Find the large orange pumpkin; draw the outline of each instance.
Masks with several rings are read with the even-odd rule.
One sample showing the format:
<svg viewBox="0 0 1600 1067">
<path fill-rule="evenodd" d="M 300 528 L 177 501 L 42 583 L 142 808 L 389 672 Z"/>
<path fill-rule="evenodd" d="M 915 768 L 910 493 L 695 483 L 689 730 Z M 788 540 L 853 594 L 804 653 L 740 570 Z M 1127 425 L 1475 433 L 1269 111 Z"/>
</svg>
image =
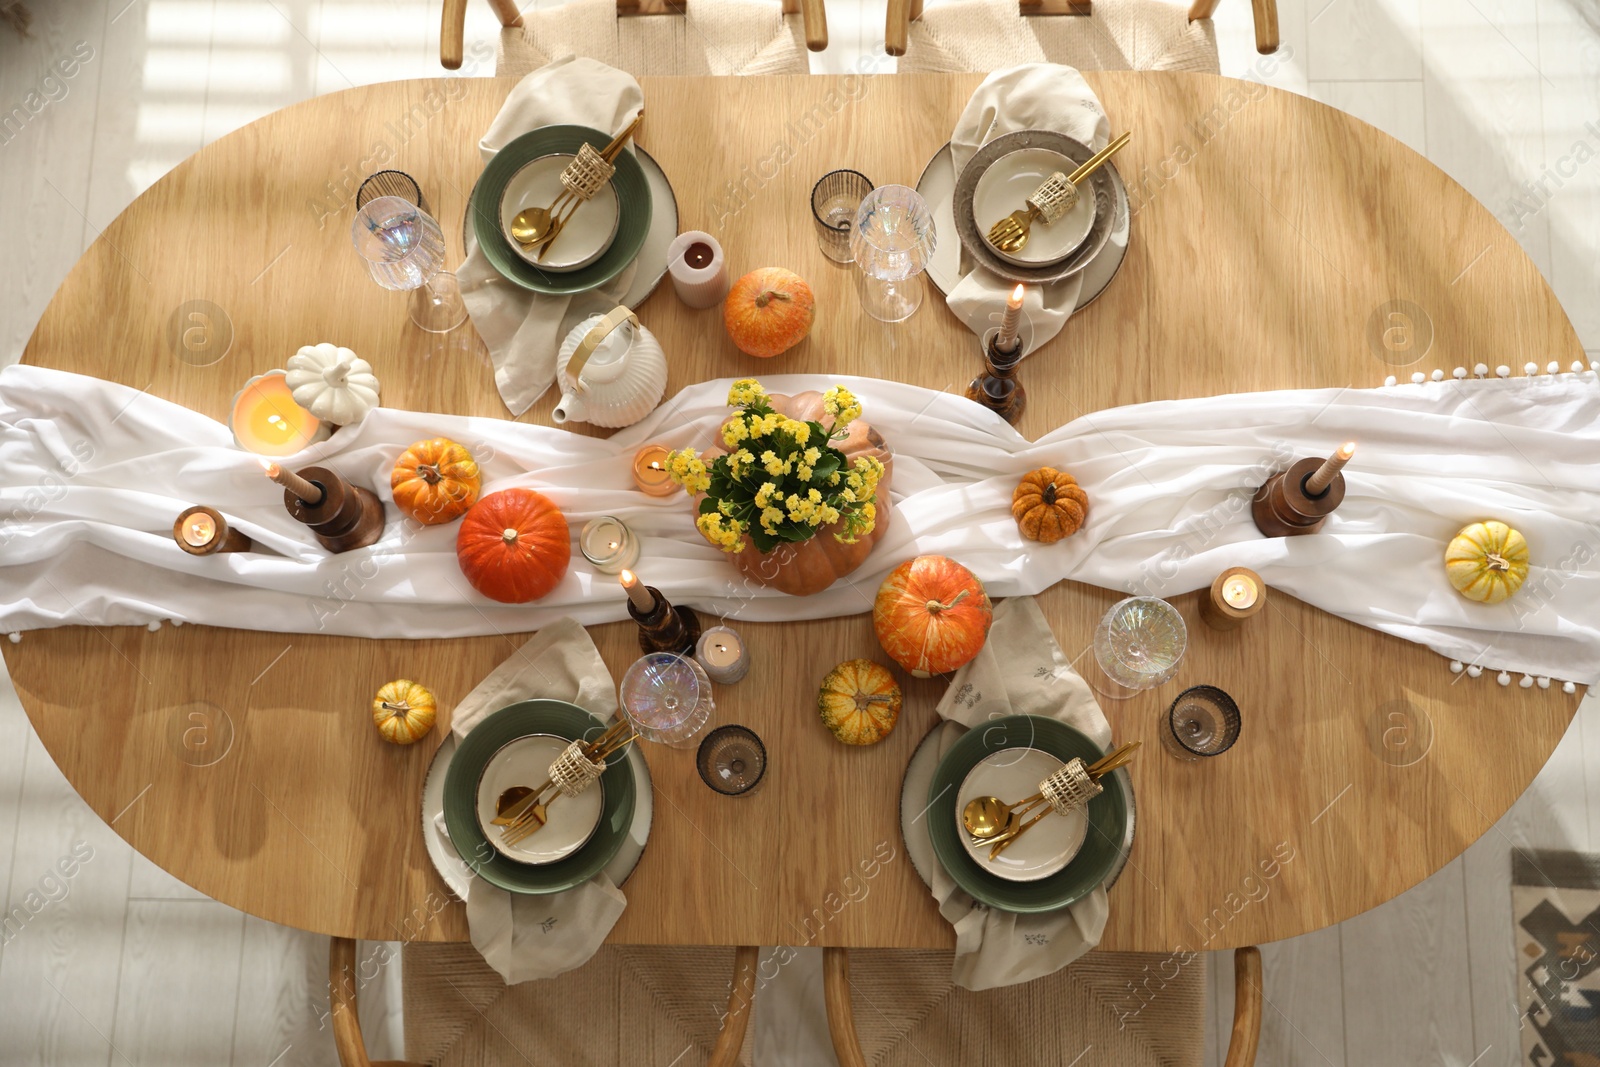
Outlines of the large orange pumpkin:
<svg viewBox="0 0 1600 1067">
<path fill-rule="evenodd" d="M 747 354 L 764 358 L 774 357 L 803 340 L 811 328 L 815 315 L 814 295 L 808 283 L 794 273 L 783 268 L 769 267 L 752 271 L 733 284 L 724 302 L 724 322 L 726 330 L 737 347 Z"/>
<path fill-rule="evenodd" d="M 821 527 L 814 536 L 803 542 L 781 544 L 765 554 L 746 541 L 745 548 L 732 556 L 734 564 L 750 583 L 770 587 L 795 596 L 807 596 L 828 588 L 833 582 L 859 568 L 889 528 L 893 511 L 890 491 L 894 459 L 882 437 L 866 422 L 858 417 L 849 424 L 847 436 L 831 443 L 845 455 L 847 464 L 862 455 L 872 455 L 884 465 L 884 473 L 877 486 L 875 527 L 852 544 L 840 542 L 833 535 L 842 528 L 842 523 Z M 797 420 L 829 422 L 820 392 L 810 391 L 794 395 L 772 394 L 767 401 L 774 411 Z M 713 459 L 725 452 L 719 430 L 716 444 L 702 451 L 702 459 L 709 466 Z M 704 494 L 696 494 L 692 499 L 696 514 Z"/>
<path fill-rule="evenodd" d="M 506 603 L 523 603 L 544 597 L 562 581 L 570 560 L 570 538 L 567 523 L 558 508 L 546 496 L 528 489 L 516 488 L 495 492 L 481 499 L 468 511 L 459 530 L 456 547 L 459 567 L 476 590 L 492 599 Z"/>
<path fill-rule="evenodd" d="M 400 456 L 391 473 L 391 491 L 396 505 L 404 514 L 425 525 L 448 523 L 464 514 L 478 498 L 481 485 L 480 471 L 470 452 L 462 446 L 444 437 L 415 442 Z"/>
<path fill-rule="evenodd" d="M 980 582 L 966 567 L 944 556 L 919 556 L 896 567 L 879 587 L 873 607 L 874 628 L 883 650 L 917 678 L 955 671 L 972 660 L 983 647 L 992 621 L 992 605 Z"/>
</svg>

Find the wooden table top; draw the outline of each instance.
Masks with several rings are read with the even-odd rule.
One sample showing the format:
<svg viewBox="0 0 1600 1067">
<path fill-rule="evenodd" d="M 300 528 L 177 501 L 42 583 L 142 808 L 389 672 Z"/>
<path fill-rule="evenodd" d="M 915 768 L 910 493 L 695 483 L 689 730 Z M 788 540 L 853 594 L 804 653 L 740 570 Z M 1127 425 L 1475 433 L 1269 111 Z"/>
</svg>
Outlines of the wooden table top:
<svg viewBox="0 0 1600 1067">
<path fill-rule="evenodd" d="M 1582 358 L 1577 336 L 1531 261 L 1484 207 L 1417 153 L 1359 120 L 1300 96 L 1199 74 L 1087 73 L 1117 128 L 1136 132 L 1119 161 L 1137 204 L 1129 257 L 1109 290 L 1024 365 L 1028 437 L 1111 405 L 1251 390 L 1377 384 L 1390 372 L 1367 338 L 1374 309 L 1403 297 L 1432 317 L 1432 355 L 1411 369 Z M 1420 882 L 1488 829 L 1532 780 L 1564 732 L 1579 698 L 1452 675 L 1436 654 L 1274 594 L 1266 613 L 1231 635 L 1205 628 L 1193 594 L 1175 597 L 1192 642 L 1178 677 L 1156 691 L 1105 706 L 1118 740 L 1152 740 L 1134 767 L 1140 822 L 1130 866 L 1112 893 L 1105 949 L 1214 949 L 1286 938 L 1353 916 Z M 436 741 L 400 749 L 381 742 L 365 709 L 378 683 L 396 676 L 424 680 L 449 709 L 525 635 L 412 642 L 191 627 L 69 628 L 30 633 L 3 652 L 32 723 L 69 781 L 132 846 L 185 882 L 248 913 L 314 931 L 366 938 L 465 939 L 466 921 L 428 861 L 419 828 L 419 793 Z M 404 297 L 375 287 L 348 242 L 353 193 L 365 173 L 391 165 L 417 176 L 460 252 L 457 226 L 481 162 L 475 144 L 513 83 L 494 79 L 437 79 L 377 85 L 321 96 L 265 117 L 201 150 L 139 197 L 97 240 L 62 285 L 29 343 L 24 362 L 110 378 L 225 420 L 230 396 L 248 376 L 281 365 L 301 344 L 336 340 L 373 361 L 391 406 L 504 418 L 486 357 L 471 330 L 433 339 L 408 325 Z M 772 754 L 768 781 L 752 798 L 721 799 L 697 780 L 690 752 L 647 746 L 657 797 L 653 830 L 614 942 L 941 947 L 953 937 L 903 853 L 897 815 L 901 772 L 934 719 L 942 682 L 907 680 L 907 708 L 889 740 L 861 751 L 839 746 L 815 719 L 814 688 L 836 661 L 879 654 L 866 614 L 838 620 L 744 626 L 757 661 L 749 679 L 718 691 L 718 721 L 750 724 Z M 934 295 L 909 323 L 885 327 L 862 314 L 850 275 L 818 251 L 806 203 L 814 178 L 835 166 L 910 185 L 946 138 L 977 76 L 644 79 L 649 114 L 639 140 L 665 168 L 680 198 L 681 226 L 715 233 L 735 272 L 778 263 L 810 279 L 822 310 L 808 342 L 773 362 L 742 357 L 723 336 L 717 312 L 688 311 L 665 285 L 640 310 L 670 356 L 669 392 L 708 377 L 768 372 L 853 373 L 960 390 L 977 368 L 974 341 Z M 1154 744 L 1156 717 L 1181 687 L 1221 683 L 1244 708 L 1244 735 L 1229 755 L 1203 766 L 1177 762 Z M 166 336 L 170 316 L 192 299 L 224 308 L 234 336 L 226 357 L 207 367 L 177 358 Z M 1079 657 L 1116 592 L 1063 582 L 1038 598 L 1068 656 Z M 631 623 L 590 629 L 617 678 L 637 654 Z M 183 732 L 198 728 L 221 759 L 199 767 Z M 523 419 L 548 424 L 554 390 Z"/>
</svg>

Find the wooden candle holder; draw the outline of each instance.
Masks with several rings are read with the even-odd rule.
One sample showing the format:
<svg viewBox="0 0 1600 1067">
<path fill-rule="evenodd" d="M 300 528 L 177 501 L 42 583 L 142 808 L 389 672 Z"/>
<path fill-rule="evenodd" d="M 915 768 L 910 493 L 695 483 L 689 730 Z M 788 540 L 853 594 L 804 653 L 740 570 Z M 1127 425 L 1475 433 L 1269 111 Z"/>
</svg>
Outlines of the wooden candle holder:
<svg viewBox="0 0 1600 1067">
<path fill-rule="evenodd" d="M 1268 589 L 1259 574 L 1247 568 L 1235 567 L 1223 571 L 1212 583 L 1208 592 L 1202 594 L 1200 601 L 1200 614 L 1203 621 L 1213 629 L 1226 631 L 1236 629 L 1247 619 L 1262 610 L 1266 601 Z M 1250 606 L 1242 608 L 1229 604 L 1224 595 L 1224 588 L 1227 581 L 1236 576 L 1243 576 L 1251 580 L 1255 585 L 1257 593 L 1256 598 Z"/>
<path fill-rule="evenodd" d="M 657 588 L 651 586 L 644 586 L 654 599 L 654 606 L 648 614 L 641 613 L 630 600 L 627 604 L 628 612 L 639 627 L 639 643 L 643 653 L 671 652 L 692 656 L 701 632 L 701 622 L 692 608 L 672 606 Z"/>
<path fill-rule="evenodd" d="M 970 382 L 966 392 L 967 398 L 996 412 L 1009 423 L 1014 425 L 1022 418 L 1027 402 L 1026 390 L 1015 376 L 1017 366 L 1026 350 L 1019 337 L 1013 352 L 1003 353 L 996 346 L 996 335 L 990 337 L 985 346 L 985 373 Z"/>
<path fill-rule="evenodd" d="M 173 526 L 173 537 L 178 546 L 189 554 L 200 556 L 230 552 L 251 551 L 254 546 L 251 538 L 239 531 L 230 528 L 220 512 L 207 506 L 197 505 L 187 509 L 179 515 Z M 207 544 L 199 546 L 192 545 L 183 536 L 184 527 L 195 513 L 207 515 L 215 524 L 215 535 Z"/>
<path fill-rule="evenodd" d="M 322 489 L 322 500 L 315 504 L 308 504 L 289 490 L 284 491 L 285 506 L 291 516 L 310 527 L 317 540 L 330 552 L 339 553 L 371 545 L 382 537 L 386 520 L 382 501 L 370 490 L 354 485 L 330 469 L 313 465 L 295 473 Z"/>
<path fill-rule="evenodd" d="M 1275 475 L 1260 487 L 1252 502 L 1252 517 L 1263 536 L 1275 537 L 1311 534 L 1321 529 L 1327 518 L 1342 502 L 1346 490 L 1343 473 L 1336 473 L 1325 491 L 1314 496 L 1305 491 L 1305 483 L 1324 463 L 1323 459 L 1309 458 L 1298 461 L 1286 471 Z"/>
</svg>

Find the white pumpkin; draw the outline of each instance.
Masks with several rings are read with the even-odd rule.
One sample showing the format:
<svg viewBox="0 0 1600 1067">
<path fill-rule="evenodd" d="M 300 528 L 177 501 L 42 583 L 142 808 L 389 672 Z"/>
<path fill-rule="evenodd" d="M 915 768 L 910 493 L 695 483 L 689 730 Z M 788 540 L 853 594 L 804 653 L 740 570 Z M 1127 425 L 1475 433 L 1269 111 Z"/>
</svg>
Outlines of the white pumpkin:
<svg viewBox="0 0 1600 1067">
<path fill-rule="evenodd" d="M 380 384 L 368 362 L 358 357 L 352 350 L 326 343 L 302 347 L 287 363 L 286 381 L 296 403 L 323 421 L 341 426 L 358 422 L 379 403 Z"/>
</svg>

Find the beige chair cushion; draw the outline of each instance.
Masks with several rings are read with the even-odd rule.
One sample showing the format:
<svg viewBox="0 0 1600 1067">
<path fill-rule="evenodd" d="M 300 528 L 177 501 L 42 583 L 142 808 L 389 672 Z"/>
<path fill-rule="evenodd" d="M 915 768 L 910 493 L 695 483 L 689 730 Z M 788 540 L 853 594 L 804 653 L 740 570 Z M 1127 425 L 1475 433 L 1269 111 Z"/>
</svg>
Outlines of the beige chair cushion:
<svg viewBox="0 0 1600 1067">
<path fill-rule="evenodd" d="M 686 14 L 618 17 L 614 0 L 572 0 L 557 8 L 523 14 L 524 27 L 503 29 L 497 59 L 496 75 L 520 77 L 567 53 L 591 57 L 638 76 L 674 76 L 754 74 L 807 74 L 809 69 L 800 15 L 783 16 L 778 0 L 688 0 Z"/>
<path fill-rule="evenodd" d="M 734 970 L 733 948 L 604 947 L 587 965 L 557 978 L 507 986 L 470 944 L 407 943 L 402 952 L 406 1060 L 452 1067 L 502 1067 L 513 1064 L 608 1067 L 623 1064 L 692 1066 L 705 1063 L 715 1043 L 728 1002 Z M 740 1063 L 749 1066 L 754 1032 L 753 1018 L 747 1028 Z"/>
<path fill-rule="evenodd" d="M 900 72 L 984 72 L 1025 63 L 1054 62 L 1085 70 L 1174 70 L 1221 73 L 1214 29 L 1209 19 L 1189 23 L 1185 6 L 1162 0 L 1093 0 L 1091 15 L 1020 16 L 1018 0 L 959 0 L 926 8 L 924 15 L 910 24 L 906 54 L 898 60 Z"/>
<path fill-rule="evenodd" d="M 1056 974 L 1024 984 L 979 993 L 953 986 L 951 953 L 854 950 L 849 955 L 854 1019 L 865 1060 L 874 1067 L 927 1067 L 928 1063 L 966 1067 L 1076 1064 L 1087 1067 L 1197 1067 L 1203 1062 L 1205 992 L 1204 957 L 1196 955 L 1180 967 L 1181 956 L 1092 952 Z"/>
</svg>

